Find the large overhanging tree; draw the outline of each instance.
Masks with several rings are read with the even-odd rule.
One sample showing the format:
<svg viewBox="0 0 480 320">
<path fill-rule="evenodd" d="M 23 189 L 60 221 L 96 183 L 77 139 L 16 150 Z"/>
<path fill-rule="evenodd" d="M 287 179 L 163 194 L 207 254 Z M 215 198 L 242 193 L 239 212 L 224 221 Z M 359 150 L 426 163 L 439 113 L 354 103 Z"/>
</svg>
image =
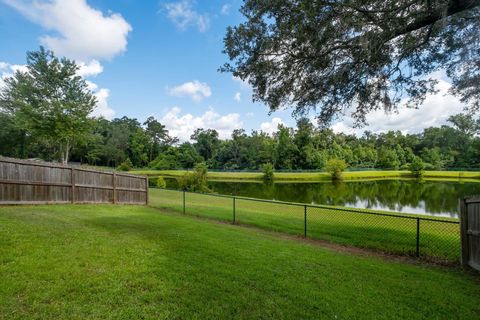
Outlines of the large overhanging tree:
<svg viewBox="0 0 480 320">
<path fill-rule="evenodd" d="M 367 112 L 378 109 L 394 110 L 405 101 L 408 107 L 418 107 L 424 100 L 427 94 L 435 91 L 435 80 L 430 78 L 432 71 L 445 70 L 452 83 L 451 92 L 468 105 L 471 112 L 480 109 L 480 0 L 246 0 L 240 12 L 246 17 L 246 21 L 234 27 L 229 27 L 224 40 L 226 52 L 231 60 L 220 69 L 249 82 L 253 89 L 253 99 L 267 104 L 271 111 L 286 107 L 293 107 L 295 115 L 303 115 L 314 110 L 321 124 L 327 124 L 350 109 L 357 125 L 365 124 Z"/>
<path fill-rule="evenodd" d="M 12 117 L 19 129 L 27 135 L 34 135 L 46 141 L 50 146 L 54 146 L 61 156 L 62 163 L 67 163 L 71 149 L 76 143 L 87 135 L 90 123 L 89 114 L 93 111 L 96 101 L 85 80 L 78 75 L 78 67 L 74 61 L 64 58 L 60 59 L 54 56 L 53 52 L 40 48 L 41 50 L 27 53 L 27 65 L 25 71 L 18 71 L 12 76 L 5 80 L 5 86 L 0 89 L 0 111 L 5 113 Z"/>
</svg>

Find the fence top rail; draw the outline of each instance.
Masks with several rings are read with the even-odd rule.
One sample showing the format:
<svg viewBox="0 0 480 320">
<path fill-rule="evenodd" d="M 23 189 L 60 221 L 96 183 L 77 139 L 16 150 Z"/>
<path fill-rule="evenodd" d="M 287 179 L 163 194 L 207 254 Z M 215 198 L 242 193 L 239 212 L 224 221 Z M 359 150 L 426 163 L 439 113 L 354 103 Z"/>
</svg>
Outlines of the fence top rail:
<svg viewBox="0 0 480 320">
<path fill-rule="evenodd" d="M 294 206 L 324 209 L 333 210 L 333 211 L 350 212 L 364 214 L 375 215 L 384 217 L 405 218 L 403 219 L 418 220 L 431 221 L 443 223 L 459 224 L 459 221 L 450 220 L 436 219 L 424 217 L 419 217 L 417 216 L 413 217 L 391 213 L 381 213 L 366 211 L 350 208 L 342 208 L 331 206 L 318 205 L 301 203 L 289 202 L 273 200 L 244 197 L 242 196 L 224 195 L 209 193 L 179 190 L 175 189 L 162 189 L 165 190 L 179 192 L 184 192 L 193 194 L 197 194 L 216 197 L 230 198 L 234 198 L 240 200 L 260 202 L 278 204 Z"/>
<path fill-rule="evenodd" d="M 145 180 L 147 176 L 145 175 L 138 175 L 126 173 L 120 172 L 115 171 L 116 176 L 122 176 L 134 178 Z"/>
<path fill-rule="evenodd" d="M 116 172 L 107 171 L 92 169 L 73 165 L 66 165 L 59 163 L 54 163 L 42 161 L 18 159 L 5 157 L 0 156 L 0 162 L 7 163 L 26 165 L 42 167 L 63 169 L 66 170 L 72 170 L 72 169 L 85 172 L 89 172 L 107 175 L 113 175 L 114 173 L 118 176 L 122 176 L 134 178 L 141 179 L 145 180 L 146 176 L 144 175 L 138 175 L 126 173 L 120 172 L 122 173 Z"/>
<path fill-rule="evenodd" d="M 17 159 L 5 157 L 0 156 L 0 162 L 16 164 L 27 165 L 43 167 L 55 168 L 69 170 L 71 169 L 71 167 L 63 164 L 57 163 L 53 163 L 36 160 L 29 160 Z"/>
<path fill-rule="evenodd" d="M 465 203 L 468 204 L 473 204 L 480 203 L 480 198 L 476 197 L 471 197 L 473 198 L 466 197 L 468 198 L 464 198 Z"/>
<path fill-rule="evenodd" d="M 76 166 L 69 166 L 68 169 L 73 169 L 77 171 L 88 172 L 103 174 L 108 175 L 113 175 L 113 172 L 106 171 L 102 171 L 86 168 L 84 168 Z"/>
</svg>

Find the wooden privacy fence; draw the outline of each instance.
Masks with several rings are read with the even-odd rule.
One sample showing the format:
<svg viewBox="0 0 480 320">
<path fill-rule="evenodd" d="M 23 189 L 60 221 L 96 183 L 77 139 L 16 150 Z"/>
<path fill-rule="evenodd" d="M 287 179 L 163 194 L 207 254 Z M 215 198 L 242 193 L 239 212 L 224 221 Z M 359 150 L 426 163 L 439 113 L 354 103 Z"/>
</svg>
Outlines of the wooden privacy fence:
<svg viewBox="0 0 480 320">
<path fill-rule="evenodd" d="M 100 171 L 71 166 L 65 166 L 51 163 L 4 158 L 0 157 L 0 204 L 42 204 L 65 203 L 102 203 L 135 204 L 148 204 L 148 182 L 147 177 L 123 173 Z"/>
<path fill-rule="evenodd" d="M 463 266 L 469 266 L 479 271 L 480 271 L 480 198 L 468 198 L 460 200 L 460 218 L 461 240 L 461 261 Z"/>
</svg>

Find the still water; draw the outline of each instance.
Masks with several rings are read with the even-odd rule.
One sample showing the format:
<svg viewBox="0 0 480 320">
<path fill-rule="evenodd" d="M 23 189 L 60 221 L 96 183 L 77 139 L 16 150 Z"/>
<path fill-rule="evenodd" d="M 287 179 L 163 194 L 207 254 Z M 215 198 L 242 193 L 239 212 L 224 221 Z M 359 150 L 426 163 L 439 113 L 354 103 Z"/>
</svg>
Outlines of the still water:
<svg viewBox="0 0 480 320">
<path fill-rule="evenodd" d="M 389 180 L 376 180 L 374 181 L 358 181 L 335 183 L 330 182 L 310 183 L 282 183 L 226 182 L 210 181 L 209 186 L 215 193 L 274 200 L 315 204 L 337 205 L 342 206 L 408 213 L 412 213 L 438 216 L 457 217 L 458 199 L 467 196 L 480 195 L 480 183 L 475 182 L 441 181 Z M 166 182 L 168 188 L 176 188 L 176 180 L 170 180 Z"/>
</svg>

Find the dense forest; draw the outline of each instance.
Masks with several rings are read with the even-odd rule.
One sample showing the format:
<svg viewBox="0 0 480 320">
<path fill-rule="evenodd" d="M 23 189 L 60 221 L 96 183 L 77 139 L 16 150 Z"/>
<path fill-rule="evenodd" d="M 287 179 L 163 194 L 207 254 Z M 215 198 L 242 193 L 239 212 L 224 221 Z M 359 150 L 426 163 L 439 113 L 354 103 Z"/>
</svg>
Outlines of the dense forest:
<svg viewBox="0 0 480 320">
<path fill-rule="evenodd" d="M 372 168 L 405 169 L 416 155 L 424 161 L 427 169 L 480 168 L 480 140 L 478 136 L 480 123 L 468 115 L 459 114 L 449 118 L 448 125 L 428 128 L 418 134 L 403 134 L 398 131 L 379 133 L 366 132 L 360 137 L 333 132 L 329 129 L 319 129 L 306 119 L 300 119 L 295 129 L 280 125 L 277 132 L 272 136 L 260 131 L 253 131 L 249 134 L 242 130 L 234 130 L 229 140 L 221 140 L 214 129 L 197 129 L 191 137 L 191 142 L 179 143 L 178 139 L 170 136 L 164 125 L 152 117 L 143 122 L 126 117 L 115 119 L 111 121 L 101 118 L 90 118 L 89 132 L 72 147 L 70 161 L 95 165 L 115 167 L 126 161 L 131 162 L 134 167 L 149 167 L 155 169 L 168 169 L 191 168 L 197 163 L 205 161 L 210 169 L 237 170 L 258 170 L 266 163 L 272 163 L 276 169 L 295 170 L 322 169 L 328 159 L 337 158 L 345 160 L 351 168 Z M 0 155 L 21 158 L 41 158 L 47 160 L 57 160 L 61 158 L 56 144 L 33 135 L 29 135 L 16 127 L 15 123 L 7 113 L 0 113 Z"/>
</svg>

